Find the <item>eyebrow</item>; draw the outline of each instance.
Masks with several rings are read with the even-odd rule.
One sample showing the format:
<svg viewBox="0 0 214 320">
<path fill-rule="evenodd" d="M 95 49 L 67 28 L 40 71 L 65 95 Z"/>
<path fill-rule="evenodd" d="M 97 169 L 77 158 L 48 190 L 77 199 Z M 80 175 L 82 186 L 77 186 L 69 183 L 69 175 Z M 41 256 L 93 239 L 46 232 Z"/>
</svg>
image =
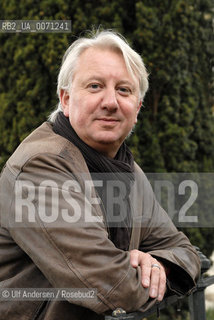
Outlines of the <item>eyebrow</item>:
<svg viewBox="0 0 214 320">
<path fill-rule="evenodd" d="M 82 82 L 83 85 L 87 85 L 85 84 L 91 81 L 98 81 L 103 82 L 104 81 L 102 77 L 96 76 L 92 76 L 88 78 Z"/>
<path fill-rule="evenodd" d="M 99 76 L 92 76 L 86 79 L 86 80 L 81 83 L 84 85 L 86 85 L 88 82 L 93 81 L 97 81 L 104 82 L 104 78 L 103 78 Z M 136 90 L 136 86 L 133 84 L 128 80 L 120 80 L 118 83 L 118 85 L 128 85 L 133 89 L 131 90 Z"/>
</svg>

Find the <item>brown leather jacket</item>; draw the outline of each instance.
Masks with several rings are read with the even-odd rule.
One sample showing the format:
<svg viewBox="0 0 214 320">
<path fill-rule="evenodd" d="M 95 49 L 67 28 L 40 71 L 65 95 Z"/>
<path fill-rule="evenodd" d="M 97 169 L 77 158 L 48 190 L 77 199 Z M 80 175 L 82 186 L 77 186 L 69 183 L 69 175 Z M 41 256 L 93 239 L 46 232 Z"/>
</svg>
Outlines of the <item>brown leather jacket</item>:
<svg viewBox="0 0 214 320">
<path fill-rule="evenodd" d="M 69 298 L 63 301 L 54 300 L 46 301 L 8 301 L 0 300 L 0 320 L 35 320 L 39 319 L 50 320 L 103 319 L 103 313 L 121 306 L 127 311 L 147 308 L 155 303 L 155 299 L 149 299 L 148 289 L 142 288 L 140 270 L 130 266 L 130 257 L 128 252 L 117 249 L 109 239 L 107 228 L 101 207 L 96 204 L 91 206 L 91 213 L 97 221 L 85 222 L 85 214 L 90 206 L 90 200 L 86 195 L 85 179 L 91 180 L 90 174 L 83 157 L 79 150 L 70 142 L 52 131 L 51 124 L 45 122 L 23 141 L 8 161 L 1 175 L 0 182 L 0 215 L 1 219 L 0 236 L 0 288 L 95 288 L 97 292 L 97 299 L 90 300 L 84 299 L 77 301 Z M 133 226 L 130 246 L 130 250 L 135 248 L 149 253 L 161 260 L 170 267 L 169 282 L 170 288 L 178 293 L 190 291 L 198 277 L 200 266 L 197 254 L 184 234 L 177 231 L 168 216 L 156 201 L 148 181 L 140 168 L 135 164 L 136 176 L 136 186 L 132 195 L 133 213 Z M 30 203 L 28 207 L 16 201 L 19 194 L 19 183 L 28 181 L 28 188 L 22 194 L 23 198 L 28 198 Z M 61 217 L 62 209 L 69 214 L 68 220 L 74 213 L 74 204 L 78 209 L 79 215 L 75 222 L 70 223 Z M 58 216 L 56 221 L 48 221 L 48 215 L 54 212 Z M 64 182 L 75 181 L 79 183 L 69 188 Z M 46 188 L 47 180 L 51 180 L 53 188 Z M 40 197 L 45 194 L 45 203 Z M 42 214 L 46 216 L 46 220 L 41 218 Z M 92 197 L 96 193 L 92 188 Z M 60 199 L 57 204 L 53 199 Z M 21 222 L 17 222 L 18 216 Z M 44 207 L 47 212 L 43 213 Z"/>
</svg>

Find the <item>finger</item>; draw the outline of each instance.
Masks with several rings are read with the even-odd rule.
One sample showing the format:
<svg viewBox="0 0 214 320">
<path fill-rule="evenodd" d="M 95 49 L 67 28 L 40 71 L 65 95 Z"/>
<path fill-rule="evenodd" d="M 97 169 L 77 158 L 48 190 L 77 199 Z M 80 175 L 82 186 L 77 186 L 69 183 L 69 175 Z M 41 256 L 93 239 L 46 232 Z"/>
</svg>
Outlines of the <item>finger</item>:
<svg viewBox="0 0 214 320">
<path fill-rule="evenodd" d="M 157 298 L 159 302 L 160 301 L 163 299 L 166 289 L 166 274 L 164 268 L 163 269 L 161 268 L 159 283 L 158 296 Z"/>
<path fill-rule="evenodd" d="M 141 266 L 142 276 L 142 283 L 143 287 L 148 288 L 150 285 L 151 268 L 151 264 L 147 265 L 148 264 L 144 264 Z"/>
<path fill-rule="evenodd" d="M 151 282 L 150 289 L 149 293 L 151 298 L 157 298 L 157 297 L 159 293 L 159 289 L 160 277 L 161 269 L 157 267 L 152 267 L 151 270 L 151 280 L 150 280 Z"/>
<path fill-rule="evenodd" d="M 150 254 L 141 252 L 141 255 L 139 256 L 141 271 L 142 279 L 142 283 L 143 287 L 148 288 L 150 285 L 151 267 L 151 262 L 153 258 L 152 258 Z"/>
<path fill-rule="evenodd" d="M 131 250 L 130 253 L 130 263 L 132 266 L 132 267 L 136 268 L 139 264 L 139 251 L 137 250 Z"/>
</svg>

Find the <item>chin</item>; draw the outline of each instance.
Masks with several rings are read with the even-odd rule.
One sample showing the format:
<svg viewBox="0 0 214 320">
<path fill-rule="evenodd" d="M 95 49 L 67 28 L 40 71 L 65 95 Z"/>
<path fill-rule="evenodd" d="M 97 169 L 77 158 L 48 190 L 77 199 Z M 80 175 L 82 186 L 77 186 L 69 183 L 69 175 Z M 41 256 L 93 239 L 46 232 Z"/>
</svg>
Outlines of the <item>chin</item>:
<svg viewBox="0 0 214 320">
<path fill-rule="evenodd" d="M 104 134 L 106 135 L 100 135 L 96 140 L 97 143 L 108 144 L 113 144 L 118 142 L 122 139 L 118 137 L 109 136 L 108 134 Z"/>
</svg>

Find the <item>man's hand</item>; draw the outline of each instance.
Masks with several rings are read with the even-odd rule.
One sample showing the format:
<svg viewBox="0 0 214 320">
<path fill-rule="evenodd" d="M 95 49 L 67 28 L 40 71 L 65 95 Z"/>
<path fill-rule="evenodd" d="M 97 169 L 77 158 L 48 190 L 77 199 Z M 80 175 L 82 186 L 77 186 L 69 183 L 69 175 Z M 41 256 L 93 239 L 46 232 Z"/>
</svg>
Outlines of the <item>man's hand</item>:
<svg viewBox="0 0 214 320">
<path fill-rule="evenodd" d="M 132 267 L 136 268 L 139 266 L 141 267 L 142 277 L 142 283 L 143 287 L 148 288 L 149 288 L 149 294 L 151 298 L 157 298 L 159 302 L 163 299 L 166 289 L 166 274 L 164 266 L 157 260 L 147 253 L 145 253 L 135 249 L 130 251 L 130 262 L 132 266 Z"/>
</svg>

